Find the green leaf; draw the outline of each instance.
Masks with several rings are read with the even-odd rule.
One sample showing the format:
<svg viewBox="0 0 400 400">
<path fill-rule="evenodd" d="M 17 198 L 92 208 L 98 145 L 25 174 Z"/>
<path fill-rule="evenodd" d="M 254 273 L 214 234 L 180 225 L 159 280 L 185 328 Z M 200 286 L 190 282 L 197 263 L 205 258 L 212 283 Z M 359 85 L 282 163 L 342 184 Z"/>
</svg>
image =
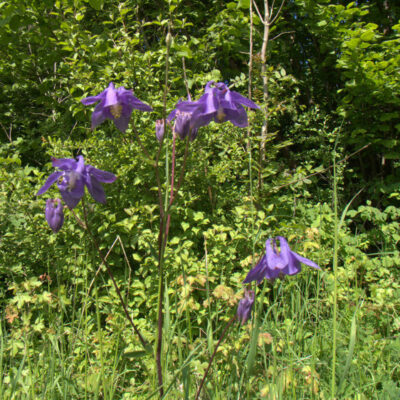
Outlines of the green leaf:
<svg viewBox="0 0 400 400">
<path fill-rule="evenodd" d="M 238 3 L 238 7 L 241 8 L 247 9 L 250 8 L 250 0 L 239 0 Z"/>
<path fill-rule="evenodd" d="M 89 2 L 90 6 L 97 10 L 101 10 L 103 6 L 104 1 L 102 0 L 89 0 Z"/>
</svg>

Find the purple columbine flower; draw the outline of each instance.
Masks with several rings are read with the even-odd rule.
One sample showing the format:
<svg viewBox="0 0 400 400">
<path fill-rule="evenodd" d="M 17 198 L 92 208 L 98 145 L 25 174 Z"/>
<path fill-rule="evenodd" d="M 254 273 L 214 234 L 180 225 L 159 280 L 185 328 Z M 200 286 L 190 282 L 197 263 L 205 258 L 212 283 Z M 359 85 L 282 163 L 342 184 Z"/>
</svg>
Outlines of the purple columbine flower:
<svg viewBox="0 0 400 400">
<path fill-rule="evenodd" d="M 213 120 L 218 123 L 230 121 L 235 125 L 239 127 L 244 127 L 248 126 L 247 113 L 242 105 L 255 109 L 261 108 L 250 100 L 236 92 L 230 91 L 227 85 L 222 82 L 217 83 L 210 81 L 206 84 L 205 93 L 198 101 L 185 101 L 176 105 L 177 109 L 182 112 L 187 112 L 191 114 L 191 129 L 207 125 Z"/>
<path fill-rule="evenodd" d="M 245 287 L 245 292 L 244 297 L 240 300 L 237 311 L 237 317 L 241 324 L 243 325 L 250 318 L 251 314 L 252 307 L 254 303 L 255 296 L 254 291 L 250 290 L 247 290 Z"/>
<path fill-rule="evenodd" d="M 173 129 L 175 133 L 177 133 L 182 140 L 186 138 L 189 134 L 189 140 L 192 141 L 197 137 L 198 129 L 199 128 L 191 127 L 192 119 L 192 114 L 188 112 L 181 111 L 177 108 L 175 115 L 175 121 Z"/>
<path fill-rule="evenodd" d="M 291 250 L 286 239 L 284 237 L 278 236 L 278 237 L 266 240 L 266 254 L 262 257 L 258 263 L 248 274 L 243 282 L 246 283 L 256 280 L 259 284 L 264 278 L 272 280 L 283 275 L 295 275 L 301 271 L 301 262 L 316 269 L 321 269 L 317 264 L 310 260 L 299 255 Z M 277 238 L 280 243 L 280 252 L 278 249 L 276 244 Z"/>
<path fill-rule="evenodd" d="M 62 197 L 67 206 L 72 209 L 77 205 L 84 194 L 84 189 L 86 185 L 89 192 L 96 201 L 104 204 L 106 201 L 104 190 L 100 182 L 105 183 L 111 183 L 116 180 L 116 176 L 109 172 L 98 169 L 90 165 L 85 165 L 83 156 L 79 155 L 76 159 L 58 159 L 52 158 L 52 166 L 62 170 L 54 172 L 50 175 L 43 186 L 36 194 L 39 195 L 45 193 L 56 181 Z"/>
<path fill-rule="evenodd" d="M 155 129 L 156 133 L 156 137 L 159 142 L 161 142 L 163 138 L 165 131 L 164 120 L 156 120 L 156 127 Z"/>
<path fill-rule="evenodd" d="M 47 199 L 46 203 L 45 214 L 46 219 L 51 229 L 56 233 L 60 230 L 62 226 L 64 221 L 63 206 L 60 199 Z"/>
<path fill-rule="evenodd" d="M 183 102 L 180 99 L 177 104 L 175 109 L 169 114 L 166 120 L 169 125 L 171 124 L 172 120 L 176 119 L 173 126 L 173 130 L 183 141 L 188 135 L 191 142 L 197 137 L 198 129 L 196 128 L 191 128 L 192 116 L 190 112 L 185 112 L 181 111 L 176 107 Z M 161 141 L 165 132 L 165 129 L 163 120 L 156 120 L 156 136 L 159 141 Z"/>
<path fill-rule="evenodd" d="M 152 108 L 138 99 L 134 96 L 132 90 L 127 90 L 123 87 L 115 88 L 113 83 L 111 82 L 106 90 L 105 90 L 96 96 L 92 96 L 81 100 L 84 105 L 90 105 L 99 101 L 101 102 L 96 106 L 92 116 L 92 130 L 107 119 L 112 119 L 118 129 L 123 132 L 127 129 L 133 109 L 144 111 L 152 111 Z"/>
</svg>

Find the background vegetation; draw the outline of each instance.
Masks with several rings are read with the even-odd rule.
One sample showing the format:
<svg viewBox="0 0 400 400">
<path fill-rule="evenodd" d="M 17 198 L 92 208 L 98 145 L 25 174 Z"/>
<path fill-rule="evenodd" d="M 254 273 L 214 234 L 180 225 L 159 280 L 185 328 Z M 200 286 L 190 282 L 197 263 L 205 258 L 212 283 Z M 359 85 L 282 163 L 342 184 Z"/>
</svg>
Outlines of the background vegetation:
<svg viewBox="0 0 400 400">
<path fill-rule="evenodd" d="M 190 149 L 184 187 L 173 211 L 166 261 L 167 275 L 164 330 L 166 398 L 193 398 L 212 352 L 227 321 L 235 314 L 237 302 L 242 296 L 241 282 L 262 253 L 265 240 L 279 234 L 288 238 L 293 249 L 318 263 L 324 271 L 316 273 L 305 268 L 301 275 L 267 285 L 255 367 L 245 373 L 252 324 L 232 327 L 218 352 L 202 396 L 206 399 L 329 399 L 331 390 L 334 287 L 333 260 L 334 225 L 338 222 L 337 399 L 398 399 L 400 395 L 400 251 L 400 167 L 400 6 L 396 0 L 335 1 L 287 0 L 271 27 L 265 54 L 262 49 L 264 28 L 255 6 L 264 14 L 264 2 L 256 0 L 251 18 L 249 1 L 191 0 L 160 2 L 145 0 L 61 0 L 55 1 L 17 0 L 0 3 L 0 273 L 1 284 L 0 399 L 145 399 L 157 394 L 154 358 L 144 353 L 124 317 L 116 294 L 90 241 L 69 213 L 59 234 L 52 234 L 44 218 L 45 199 L 34 197 L 51 170 L 50 156 L 69 158 L 82 153 L 89 164 L 118 175 L 116 183 L 107 186 L 107 205 L 94 204 L 90 220 L 105 252 L 125 295 L 135 322 L 152 343 L 156 326 L 157 270 L 153 249 L 157 247 L 158 203 L 153 168 L 146 161 L 130 129 L 123 135 L 108 121 L 92 132 L 90 125 L 91 108 L 82 106 L 80 99 L 103 91 L 110 81 L 134 90 L 136 96 L 153 107 L 154 112 L 132 114 L 144 145 L 154 154 L 158 148 L 154 125 L 162 117 L 167 25 L 170 21 L 173 40 L 170 58 L 167 112 L 186 94 L 184 70 L 192 97 L 198 99 L 208 80 L 226 81 L 237 91 L 261 105 L 264 112 L 249 112 L 250 130 L 240 129 L 229 123 L 201 128 Z M 336 159 L 338 217 L 333 203 L 333 163 Z M 252 21 L 252 65 L 249 73 L 249 48 Z M 178 143 L 178 169 L 185 144 Z M 274 15 L 281 4 L 274 4 Z"/>
</svg>

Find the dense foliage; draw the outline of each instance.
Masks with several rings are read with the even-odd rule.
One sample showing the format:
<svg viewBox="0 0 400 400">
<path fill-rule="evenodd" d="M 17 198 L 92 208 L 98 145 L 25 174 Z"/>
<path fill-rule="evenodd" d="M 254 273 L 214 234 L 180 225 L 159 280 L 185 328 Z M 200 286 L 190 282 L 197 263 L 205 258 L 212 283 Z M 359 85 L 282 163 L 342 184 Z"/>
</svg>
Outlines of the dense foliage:
<svg viewBox="0 0 400 400">
<path fill-rule="evenodd" d="M 70 158 L 82 153 L 88 163 L 119 177 L 107 189 L 106 206 L 89 201 L 89 219 L 138 327 L 154 345 L 158 289 L 157 254 L 159 214 L 155 170 L 142 150 L 132 127 L 122 134 L 110 120 L 91 131 L 91 107 L 85 107 L 80 100 L 103 91 L 110 82 L 134 90 L 134 95 L 153 107 L 154 113 L 133 113 L 132 117 L 143 145 L 155 159 L 158 148 L 154 122 L 170 112 L 181 97 L 199 99 L 208 80 L 222 81 L 263 107 L 263 112 L 249 111 L 250 129 L 241 129 L 229 123 L 201 127 L 196 140 L 190 143 L 184 182 L 173 208 L 165 263 L 164 330 L 166 398 L 193 398 L 223 328 L 235 313 L 246 273 L 259 260 L 267 237 L 286 236 L 294 250 L 321 265 L 322 273 L 304 268 L 303 274 L 266 285 L 255 367 L 247 370 L 252 324 L 232 328 L 220 346 L 203 393 L 204 399 L 259 398 L 328 399 L 331 393 L 333 304 L 337 302 L 337 398 L 396 399 L 400 397 L 400 252 L 400 165 L 400 6 L 396 0 L 335 1 L 287 0 L 270 29 L 263 74 L 263 26 L 255 5 L 264 16 L 264 2 L 255 0 L 250 19 L 250 1 L 180 0 L 159 3 L 147 0 L 60 0 L 54 1 L 18 0 L 0 3 L 0 162 L 0 274 L 1 312 L 0 399 L 68 398 L 145 399 L 158 394 L 153 356 L 145 353 L 125 318 L 114 288 L 89 237 L 83 231 L 72 212 L 66 212 L 63 230 L 53 235 L 44 218 L 45 198 L 34 196 L 52 171 L 51 157 Z M 182 169 L 186 143 L 177 141 L 177 172 Z M 160 154 L 162 180 L 169 172 L 169 150 Z M 338 275 L 333 274 L 334 223 L 337 227 Z M 165 86 L 168 25 L 173 39 L 168 60 L 169 76 Z M 250 36 L 253 44 L 251 66 L 249 70 Z M 82 209 L 75 209 L 77 219 L 82 220 Z M 332 297 L 336 279 L 338 298 Z M 272 15 L 277 14 L 280 4 L 275 3 Z M 173 139 L 165 138 L 167 150 Z"/>
</svg>

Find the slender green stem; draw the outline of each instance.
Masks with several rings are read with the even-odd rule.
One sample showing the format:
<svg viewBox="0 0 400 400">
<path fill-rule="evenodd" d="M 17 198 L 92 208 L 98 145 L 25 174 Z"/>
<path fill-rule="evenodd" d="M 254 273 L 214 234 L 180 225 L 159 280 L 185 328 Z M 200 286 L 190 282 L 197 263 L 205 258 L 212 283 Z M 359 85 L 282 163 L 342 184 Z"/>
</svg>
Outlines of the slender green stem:
<svg viewBox="0 0 400 400">
<path fill-rule="evenodd" d="M 180 173 L 179 179 L 172 196 L 170 200 L 169 206 L 167 210 L 169 213 L 170 208 L 172 205 L 183 183 L 185 173 L 186 169 L 186 165 L 189 152 L 189 135 L 186 139 L 186 143 L 184 157 L 183 162 Z"/>
<path fill-rule="evenodd" d="M 332 367 L 331 390 L 331 398 L 334 399 L 335 397 L 336 385 L 336 356 L 337 334 L 337 283 L 338 253 L 338 211 L 337 184 L 336 156 L 337 139 L 334 146 L 333 169 L 334 176 L 333 185 L 334 214 L 334 243 L 333 266 L 334 277 L 333 310 L 333 328 L 332 361 Z"/>
<path fill-rule="evenodd" d="M 176 154 L 176 135 L 174 131 L 173 135 L 172 154 L 171 180 L 171 187 L 170 191 L 169 208 L 173 202 L 175 174 Z M 164 248 L 166 245 L 166 243 L 168 239 L 169 228 L 170 226 L 171 214 L 170 214 L 167 209 L 167 218 L 165 231 L 164 240 Z"/>
<path fill-rule="evenodd" d="M 160 398 L 164 396 L 162 366 L 162 348 L 163 314 L 164 276 L 163 278 L 164 271 L 163 273 L 164 256 L 166 244 L 164 226 L 166 226 L 166 211 L 168 207 L 167 203 L 168 189 L 168 162 L 168 146 L 166 146 L 166 197 L 164 205 L 165 211 L 162 207 L 161 184 L 158 174 L 157 180 L 160 202 L 160 220 L 159 243 L 158 271 L 159 277 L 157 323 L 156 365 Z M 166 55 L 165 80 L 163 98 L 163 118 L 165 131 L 167 127 L 166 114 L 166 106 L 168 87 L 169 59 L 170 48 L 172 40 L 171 33 L 171 25 L 169 22 L 168 27 L 168 32 L 166 38 Z M 158 164 L 164 137 L 162 138 L 156 161 L 156 171 L 158 168 Z"/>
</svg>

